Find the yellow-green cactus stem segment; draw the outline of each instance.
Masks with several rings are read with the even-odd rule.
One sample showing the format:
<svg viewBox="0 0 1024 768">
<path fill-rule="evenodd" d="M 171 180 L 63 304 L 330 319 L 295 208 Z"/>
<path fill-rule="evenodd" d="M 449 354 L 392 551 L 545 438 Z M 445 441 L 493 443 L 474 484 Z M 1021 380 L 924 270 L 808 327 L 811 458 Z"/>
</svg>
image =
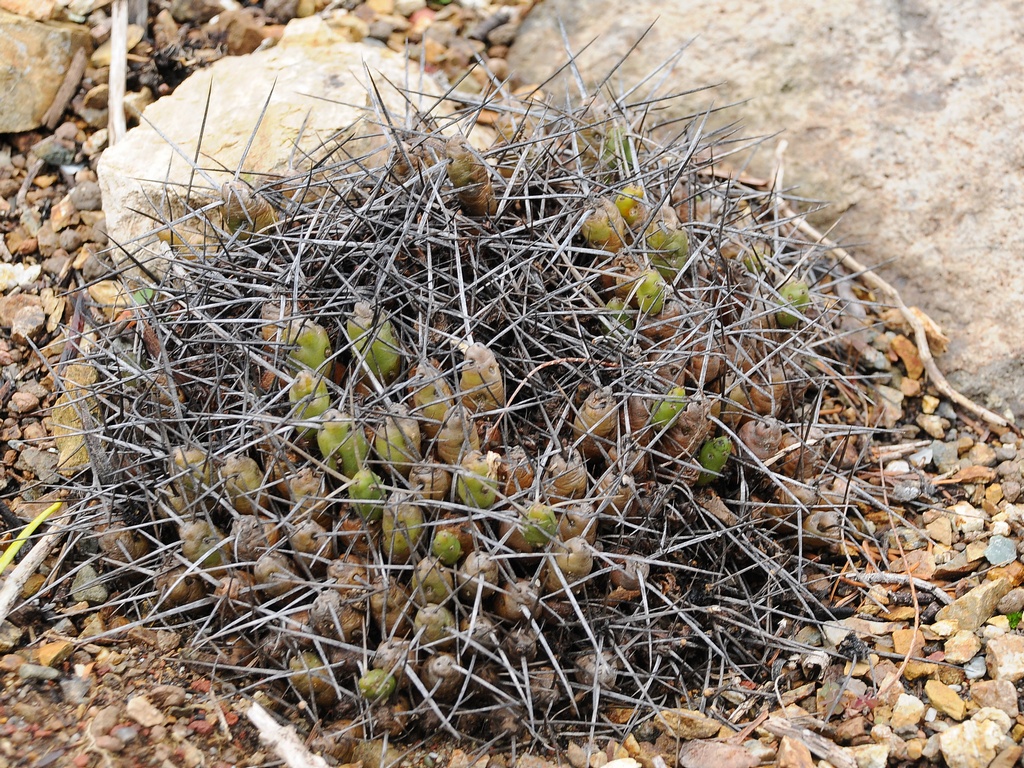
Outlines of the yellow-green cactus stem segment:
<svg viewBox="0 0 1024 768">
<path fill-rule="evenodd" d="M 308 371 L 300 371 L 293 380 L 289 388 L 289 400 L 295 408 L 293 417 L 300 422 L 304 422 L 316 419 L 324 414 L 330 407 L 331 402 L 326 381 L 323 377 Z M 300 427 L 300 433 L 304 435 L 312 435 L 316 430 L 311 427 Z"/>
<path fill-rule="evenodd" d="M 214 468 L 209 455 L 204 449 L 176 447 L 171 452 L 169 466 L 169 472 L 175 484 L 175 490 L 187 504 L 192 503 L 208 492 L 213 483 L 214 475 Z"/>
<path fill-rule="evenodd" d="M 285 344 L 290 348 L 288 353 L 290 362 L 295 370 L 303 370 L 320 371 L 324 366 L 327 359 L 331 354 L 331 345 L 329 336 L 325 328 L 319 324 L 306 320 L 292 320 L 285 331 Z"/>
<path fill-rule="evenodd" d="M 408 478 L 410 487 L 422 498 L 429 501 L 444 501 L 448 497 L 452 481 L 450 472 L 440 465 L 434 464 L 421 463 L 414 466 L 410 471 Z"/>
<path fill-rule="evenodd" d="M 592 391 L 584 401 L 576 415 L 572 424 L 574 438 L 579 441 L 579 451 L 585 458 L 590 459 L 606 454 L 614 445 L 618 423 L 617 402 L 610 389 L 603 387 Z"/>
<path fill-rule="evenodd" d="M 632 331 L 635 327 L 635 323 L 634 319 L 635 311 L 631 309 L 623 298 L 619 297 L 612 297 L 606 303 L 606 309 L 609 313 L 613 321 L 627 330 Z"/>
<path fill-rule="evenodd" d="M 453 614 L 447 607 L 431 603 L 419 607 L 413 619 L 414 628 L 420 635 L 420 644 L 424 646 L 429 645 L 442 650 L 454 644 L 457 623 Z"/>
<path fill-rule="evenodd" d="M 663 225 L 652 225 L 647 234 L 647 243 L 651 251 L 649 257 L 652 265 L 666 281 L 672 282 L 678 273 L 685 267 L 689 256 L 689 243 L 687 233 L 682 229 L 667 230 Z"/>
<path fill-rule="evenodd" d="M 658 315 L 664 307 L 668 287 L 664 277 L 655 269 L 645 271 L 634 289 L 634 303 L 641 312 L 647 315 Z"/>
<path fill-rule="evenodd" d="M 520 529 L 523 537 L 528 544 L 536 549 L 544 548 L 556 535 L 558 530 L 558 518 L 554 509 L 548 505 L 540 504 L 533 504 L 520 521 Z"/>
<path fill-rule="evenodd" d="M 431 545 L 431 553 L 444 565 L 449 567 L 455 565 L 462 556 L 462 547 L 459 537 L 453 532 L 446 530 L 438 530 L 433 537 Z"/>
<path fill-rule="evenodd" d="M 500 460 L 500 455 L 490 452 L 485 456 L 479 451 L 470 451 L 462 460 L 455 482 L 456 495 L 465 505 L 481 509 L 488 509 L 494 505 L 498 497 L 497 465 Z"/>
<path fill-rule="evenodd" d="M 330 409 L 322 415 L 317 435 L 317 443 L 324 461 L 330 468 L 339 470 L 345 477 L 353 478 L 364 465 L 369 452 L 369 445 L 363 428 L 349 413 L 336 409 Z"/>
<path fill-rule="evenodd" d="M 311 697 L 319 707 L 329 707 L 337 702 L 337 692 L 331 674 L 317 654 L 307 650 L 289 659 L 290 679 L 292 684 L 301 695 Z"/>
<path fill-rule="evenodd" d="M 447 172 L 449 178 L 456 190 L 456 195 L 463 210 L 468 216 L 479 217 L 496 214 L 497 208 L 497 200 L 495 196 L 488 167 L 474 152 L 463 136 L 454 136 L 447 141 L 445 147 L 445 155 L 448 159 Z"/>
<path fill-rule="evenodd" d="M 719 478 L 733 450 L 733 444 L 730 438 L 726 436 L 720 436 L 703 442 L 698 454 L 698 462 L 702 468 L 695 484 L 699 486 L 710 484 Z"/>
<path fill-rule="evenodd" d="M 409 416 L 408 409 L 403 405 L 392 406 L 387 414 L 381 427 L 375 431 L 374 448 L 381 460 L 395 472 L 403 477 L 407 477 L 413 466 L 421 460 L 421 437 L 419 423 Z"/>
<path fill-rule="evenodd" d="M 392 563 L 407 563 L 424 533 L 424 516 L 422 508 L 412 500 L 409 494 L 397 491 L 389 499 L 383 510 L 381 522 L 381 538 L 383 551 Z"/>
<path fill-rule="evenodd" d="M 438 456 L 448 465 L 458 465 L 462 457 L 466 452 L 480 449 L 480 440 L 464 406 L 457 405 L 449 410 L 435 441 Z"/>
<path fill-rule="evenodd" d="M 436 557 L 424 557 L 416 566 L 412 574 L 410 585 L 412 589 L 414 600 L 419 604 L 442 604 L 454 593 L 454 577 L 452 571 L 444 566 L 442 562 Z"/>
<path fill-rule="evenodd" d="M 369 469 L 364 467 L 352 476 L 348 489 L 348 494 L 352 502 L 352 507 L 361 518 L 370 522 L 380 520 L 383 515 L 383 508 L 386 497 L 383 480 Z"/>
<path fill-rule="evenodd" d="M 182 554 L 186 559 L 200 567 L 212 572 L 220 571 L 230 564 L 227 540 L 223 533 L 206 520 L 201 519 L 184 523 L 179 526 L 179 535 L 181 539 Z"/>
<path fill-rule="evenodd" d="M 670 389 L 664 398 L 659 401 L 653 410 L 650 417 L 650 423 L 658 429 L 665 429 L 672 425 L 686 406 L 686 393 L 684 387 L 676 386 Z"/>
<path fill-rule="evenodd" d="M 417 365 L 410 378 L 410 390 L 413 407 L 411 413 L 419 422 L 422 435 L 429 440 L 433 440 L 440 430 L 447 412 L 454 404 L 454 391 L 435 365 L 431 362 L 422 362 Z"/>
<path fill-rule="evenodd" d="M 626 234 L 626 224 L 619 210 L 611 200 L 602 197 L 596 203 L 594 209 L 581 226 L 581 234 L 588 244 L 592 247 L 615 253 L 621 250 L 625 244 Z"/>
<path fill-rule="evenodd" d="M 360 695 L 365 699 L 374 703 L 385 701 L 393 695 L 397 686 L 397 682 L 394 676 L 384 669 L 369 669 L 358 678 L 357 685 Z"/>
<path fill-rule="evenodd" d="M 642 186 L 632 184 L 624 187 L 621 193 L 616 196 L 615 204 L 625 222 L 630 228 L 634 228 L 646 218 L 648 213 L 648 208 L 644 201 L 645 193 Z"/>
<path fill-rule="evenodd" d="M 376 317 L 370 305 L 365 302 L 357 302 L 346 324 L 346 334 L 356 353 L 362 358 L 367 370 L 383 385 L 389 385 L 397 379 L 400 373 L 403 354 L 402 348 L 398 341 L 393 325 L 389 319 Z"/>
<path fill-rule="evenodd" d="M 808 283 L 802 281 L 792 281 L 782 286 L 779 290 L 779 295 L 784 308 L 776 312 L 776 320 L 780 328 L 793 328 L 800 320 L 800 315 L 810 304 L 811 300 Z"/>
<path fill-rule="evenodd" d="M 502 371 L 493 352 L 483 344 L 474 343 L 465 350 L 465 362 L 460 379 L 460 388 L 463 404 L 470 413 L 494 410 L 505 406 L 506 396 Z"/>
<path fill-rule="evenodd" d="M 265 500 L 263 491 L 264 483 L 264 475 L 258 463 L 250 457 L 241 455 L 232 455 L 226 459 L 221 468 L 220 473 L 224 481 L 224 489 L 230 503 L 240 515 L 253 515 L 265 508 Z"/>
</svg>

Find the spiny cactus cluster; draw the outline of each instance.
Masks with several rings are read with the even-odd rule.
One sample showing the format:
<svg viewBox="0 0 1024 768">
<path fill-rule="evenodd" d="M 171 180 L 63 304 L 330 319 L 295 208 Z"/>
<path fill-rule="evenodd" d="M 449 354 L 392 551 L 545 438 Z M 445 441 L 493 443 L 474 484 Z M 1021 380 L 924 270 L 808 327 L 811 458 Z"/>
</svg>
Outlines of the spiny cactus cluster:
<svg viewBox="0 0 1024 768">
<path fill-rule="evenodd" d="M 125 621 L 185 628 L 217 670 L 258 673 L 318 712 L 352 720 L 366 734 L 586 733 L 636 725 L 658 709 L 763 680 L 797 623 L 822 609 L 804 582 L 809 556 L 824 563 L 854 530 L 835 509 L 864 431 L 853 408 L 825 408 L 850 390 L 839 323 L 846 309 L 829 259 L 778 215 L 778 195 L 731 179 L 720 162 L 743 146 L 692 125 L 660 144 L 652 137 L 647 110 L 594 100 L 567 112 L 497 92 L 486 106 L 498 140 L 481 153 L 458 134 L 483 114 L 475 108 L 445 119 L 445 132 L 431 118 L 395 116 L 361 155 L 343 143 L 295 178 L 226 184 L 221 205 L 169 222 L 163 234 L 169 261 L 125 270 L 131 305 L 80 346 L 98 379 L 81 401 L 93 462 L 108 457 L 111 475 L 82 481 L 78 511 Z"/>
</svg>

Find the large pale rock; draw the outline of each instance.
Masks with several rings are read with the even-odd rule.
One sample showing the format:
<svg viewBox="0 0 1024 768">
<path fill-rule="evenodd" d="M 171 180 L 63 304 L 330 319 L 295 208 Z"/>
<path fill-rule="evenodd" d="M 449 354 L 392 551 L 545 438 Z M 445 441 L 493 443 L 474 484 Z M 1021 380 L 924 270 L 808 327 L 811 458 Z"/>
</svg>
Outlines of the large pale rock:
<svg viewBox="0 0 1024 768">
<path fill-rule="evenodd" d="M 238 170 L 257 183 L 301 170 L 304 158 L 321 154 L 321 148 L 339 138 L 382 133 L 369 93 L 372 80 L 388 109 L 402 117 L 410 106 L 398 88 L 405 85 L 423 95 L 420 105 L 412 95 L 413 108 L 429 109 L 438 89 L 400 55 L 384 48 L 351 43 L 316 17 L 291 21 L 277 47 L 245 56 L 226 57 L 189 78 L 172 93 L 147 107 L 142 124 L 128 132 L 123 140 L 103 153 L 98 168 L 110 241 L 123 244 L 135 240 L 168 216 L 163 201 L 189 189 L 193 206 L 217 194 L 223 182 L 230 181 Z M 198 147 L 200 171 L 195 173 L 190 162 Z"/>
<path fill-rule="evenodd" d="M 982 708 L 967 722 L 954 726 L 939 734 L 939 743 L 942 754 L 949 768 L 986 768 L 1001 748 L 1007 733 L 1011 726 L 1010 718 L 1001 710 L 990 708 Z"/>
<path fill-rule="evenodd" d="M 558 21 L 564 23 L 571 48 L 577 51 L 598 38 L 577 60 L 585 80 L 599 80 L 656 19 L 656 25 L 638 50 L 610 80 L 611 87 L 630 86 L 688 43 L 674 72 L 663 80 L 662 91 L 678 91 L 722 82 L 721 88 L 684 98 L 677 109 L 653 113 L 648 119 L 746 100 L 735 108 L 709 117 L 713 126 L 739 119 L 747 136 L 781 133 L 789 142 L 785 179 L 803 195 L 835 202 L 815 219 L 825 226 L 842 217 L 836 234 L 874 262 L 886 262 L 880 273 L 900 288 L 907 303 L 920 305 L 953 337 L 948 353 L 938 361 L 956 386 L 998 408 L 1008 405 L 1024 416 L 1024 303 L 1024 239 L 1018 235 L 1024 216 L 1024 132 L 1024 80 L 1019 77 L 1019 62 L 1024 60 L 1024 37 L 1007 33 L 1020 27 L 1019 7 L 1009 0 L 938 0 L 928 3 L 893 0 L 797 0 L 782 4 L 767 0 L 684 2 L 589 0 L 583 14 L 576 0 L 546 0 L 527 15 L 510 55 L 510 66 L 527 81 L 541 82 L 566 61 Z M 753 171 L 770 174 L 777 140 L 771 138 L 753 160 Z"/>
<path fill-rule="evenodd" d="M 90 45 L 88 29 L 77 25 L 39 22 L 0 9 L 0 90 L 3 106 L 0 110 L 0 133 L 27 131 L 40 126 L 45 113 L 53 101 L 77 49 Z"/>
</svg>

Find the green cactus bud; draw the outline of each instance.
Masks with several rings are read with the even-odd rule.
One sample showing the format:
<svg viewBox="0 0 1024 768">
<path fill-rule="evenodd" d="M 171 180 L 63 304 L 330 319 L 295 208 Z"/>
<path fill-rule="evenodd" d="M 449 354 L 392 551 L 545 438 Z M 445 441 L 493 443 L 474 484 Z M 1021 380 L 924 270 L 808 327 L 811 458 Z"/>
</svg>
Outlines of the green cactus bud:
<svg viewBox="0 0 1024 768">
<path fill-rule="evenodd" d="M 685 389 L 681 386 L 671 387 L 664 399 L 659 401 L 650 416 L 650 423 L 659 429 L 667 428 L 673 424 L 686 405 Z"/>
<path fill-rule="evenodd" d="M 300 371 L 293 380 L 289 388 L 289 399 L 295 408 L 294 416 L 297 421 L 306 421 L 315 419 L 325 413 L 330 407 L 330 397 L 325 379 L 321 376 L 309 371 Z M 304 435 L 312 434 L 315 430 L 311 428 L 303 428 L 299 431 Z"/>
<path fill-rule="evenodd" d="M 414 419 L 409 417 L 407 408 L 403 405 L 392 406 L 382 425 L 374 434 L 374 448 L 379 457 L 394 471 L 406 478 L 414 464 L 421 460 L 421 439 L 419 423 Z"/>
<path fill-rule="evenodd" d="M 376 319 L 370 305 L 365 302 L 357 302 L 346 324 L 346 335 L 356 351 L 362 356 L 365 366 L 382 385 L 389 385 L 396 380 L 401 370 L 402 349 L 398 341 L 391 321 L 387 319 Z"/>
<path fill-rule="evenodd" d="M 349 498 L 353 501 L 352 506 L 364 521 L 376 521 L 382 519 L 384 503 L 386 496 L 382 479 L 368 468 L 363 468 L 352 476 L 348 489 Z"/>
<path fill-rule="evenodd" d="M 462 557 L 462 547 L 459 538 L 454 532 L 442 529 L 437 531 L 432 539 L 431 550 L 432 554 L 443 564 L 447 566 L 452 566 Z"/>
<path fill-rule="evenodd" d="M 634 227 L 645 219 L 648 213 L 648 209 L 644 201 L 645 194 L 643 186 L 633 184 L 625 186 L 615 200 L 615 205 L 624 220 L 629 227 Z"/>
<path fill-rule="evenodd" d="M 292 367 L 297 370 L 303 370 L 320 371 L 331 353 L 331 344 L 327 331 L 319 324 L 306 320 L 295 319 L 290 322 L 284 333 L 284 343 L 291 347 L 288 354 Z"/>
<path fill-rule="evenodd" d="M 808 283 L 801 281 L 792 281 L 782 286 L 779 290 L 780 298 L 785 308 L 779 310 L 776 314 L 776 320 L 780 328 L 793 328 L 800 320 L 800 315 L 796 312 L 803 312 L 810 304 L 811 300 Z"/>
<path fill-rule="evenodd" d="M 358 690 L 361 696 L 369 701 L 374 702 L 384 701 L 390 698 L 396 690 L 397 684 L 395 677 L 384 669 L 369 669 L 357 681 Z"/>
<path fill-rule="evenodd" d="M 424 515 L 420 506 L 410 500 L 410 495 L 400 492 L 392 495 L 383 509 L 381 524 L 382 549 L 388 556 L 390 561 L 396 563 L 406 563 L 422 537 L 424 530 Z"/>
<path fill-rule="evenodd" d="M 612 201 L 602 197 L 595 203 L 595 208 L 581 226 L 580 232 L 590 246 L 615 253 L 622 249 L 625 240 L 626 224 L 619 210 Z"/>
<path fill-rule="evenodd" d="M 733 444 L 730 438 L 725 435 L 705 441 L 698 452 L 698 461 L 703 469 L 696 481 L 696 485 L 701 486 L 709 484 L 719 478 L 733 450 Z"/>
<path fill-rule="evenodd" d="M 362 468 L 369 451 L 369 445 L 362 427 L 349 413 L 336 409 L 330 409 L 323 414 L 317 436 L 317 442 L 322 456 L 329 467 L 339 470 L 345 477 L 352 478 Z"/>
<path fill-rule="evenodd" d="M 523 537 L 528 544 L 535 548 L 541 548 L 547 545 L 556 535 L 558 528 L 558 518 L 553 508 L 543 504 L 533 504 L 520 521 L 520 529 Z"/>
<path fill-rule="evenodd" d="M 613 320 L 628 330 L 633 330 L 635 326 L 634 317 L 635 311 L 628 307 L 624 299 L 617 297 L 612 297 L 606 303 L 606 308 L 611 315 Z"/>
<path fill-rule="evenodd" d="M 652 269 L 645 271 L 636 286 L 634 292 L 634 301 L 638 309 L 643 313 L 649 315 L 656 315 L 663 310 L 668 287 L 665 280 L 657 270 Z"/>
<path fill-rule="evenodd" d="M 468 506 L 484 509 L 490 508 L 498 500 L 496 475 L 494 467 L 498 458 L 497 454 L 489 453 L 486 458 L 480 451 L 470 451 L 463 459 L 455 481 L 455 488 L 456 494 L 461 501 Z"/>
<path fill-rule="evenodd" d="M 419 562 L 413 572 L 410 583 L 415 601 L 420 604 L 442 604 L 450 597 L 454 590 L 454 578 L 452 572 L 446 568 L 437 557 L 426 557 Z"/>
</svg>

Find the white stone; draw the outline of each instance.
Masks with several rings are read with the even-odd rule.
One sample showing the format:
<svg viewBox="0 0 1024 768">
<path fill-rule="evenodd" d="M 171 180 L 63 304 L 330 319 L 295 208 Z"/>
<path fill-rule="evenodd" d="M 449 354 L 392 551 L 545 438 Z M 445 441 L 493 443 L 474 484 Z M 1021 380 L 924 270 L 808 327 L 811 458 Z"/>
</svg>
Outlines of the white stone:
<svg viewBox="0 0 1024 768">
<path fill-rule="evenodd" d="M 426 0 L 395 0 L 395 12 L 403 16 L 409 16 L 416 12 L 426 7 Z"/>
<path fill-rule="evenodd" d="M 1007 680 L 1014 682 L 1024 678 L 1024 635 L 1008 634 L 992 638 L 987 642 L 986 662 L 988 671 L 992 679 L 999 680 Z"/>
<path fill-rule="evenodd" d="M 925 713 L 925 704 L 918 697 L 905 693 L 901 693 L 892 709 L 890 725 L 897 734 L 915 733 Z"/>
<path fill-rule="evenodd" d="M 876 743 L 853 746 L 848 748 L 855 760 L 858 768 L 885 768 L 887 763 L 890 747 L 888 743 Z"/>
<path fill-rule="evenodd" d="M 939 735 L 939 743 L 942 754 L 949 768 L 986 768 L 998 752 L 1011 723 L 1010 718 L 1000 710 L 989 708 L 983 708 L 970 720 L 952 727 Z"/>
<path fill-rule="evenodd" d="M 952 664 L 964 664 L 974 657 L 981 649 L 982 645 L 980 640 L 975 633 L 967 630 L 961 630 L 946 641 L 944 645 L 945 661 Z"/>
<path fill-rule="evenodd" d="M 952 522 L 955 529 L 962 533 L 971 533 L 983 531 L 985 527 L 986 517 L 986 512 L 976 508 L 967 501 L 961 501 L 947 509 L 953 514 Z"/>
<path fill-rule="evenodd" d="M 352 43 L 330 29 L 322 19 L 315 16 L 290 21 L 278 46 L 245 56 L 225 57 L 208 68 L 197 71 L 172 93 L 147 107 L 144 123 L 128 132 L 123 140 L 103 153 L 98 168 L 108 232 L 113 242 L 129 243 L 155 227 L 153 221 L 133 212 L 151 213 L 159 222 L 167 213 L 160 209 L 167 190 L 183 190 L 193 176 L 193 206 L 212 198 L 239 168 L 244 172 L 287 175 L 302 168 L 289 167 L 362 119 L 357 135 L 380 134 L 368 87 L 372 79 L 388 108 L 402 119 L 409 104 L 397 88 L 405 85 L 425 96 L 413 98 L 413 106 L 428 111 L 438 87 L 398 54 L 385 48 Z M 203 173 L 193 173 L 189 160 L 195 154 L 206 110 L 201 146 Z M 352 151 L 365 152 L 366 144 Z"/>
</svg>

